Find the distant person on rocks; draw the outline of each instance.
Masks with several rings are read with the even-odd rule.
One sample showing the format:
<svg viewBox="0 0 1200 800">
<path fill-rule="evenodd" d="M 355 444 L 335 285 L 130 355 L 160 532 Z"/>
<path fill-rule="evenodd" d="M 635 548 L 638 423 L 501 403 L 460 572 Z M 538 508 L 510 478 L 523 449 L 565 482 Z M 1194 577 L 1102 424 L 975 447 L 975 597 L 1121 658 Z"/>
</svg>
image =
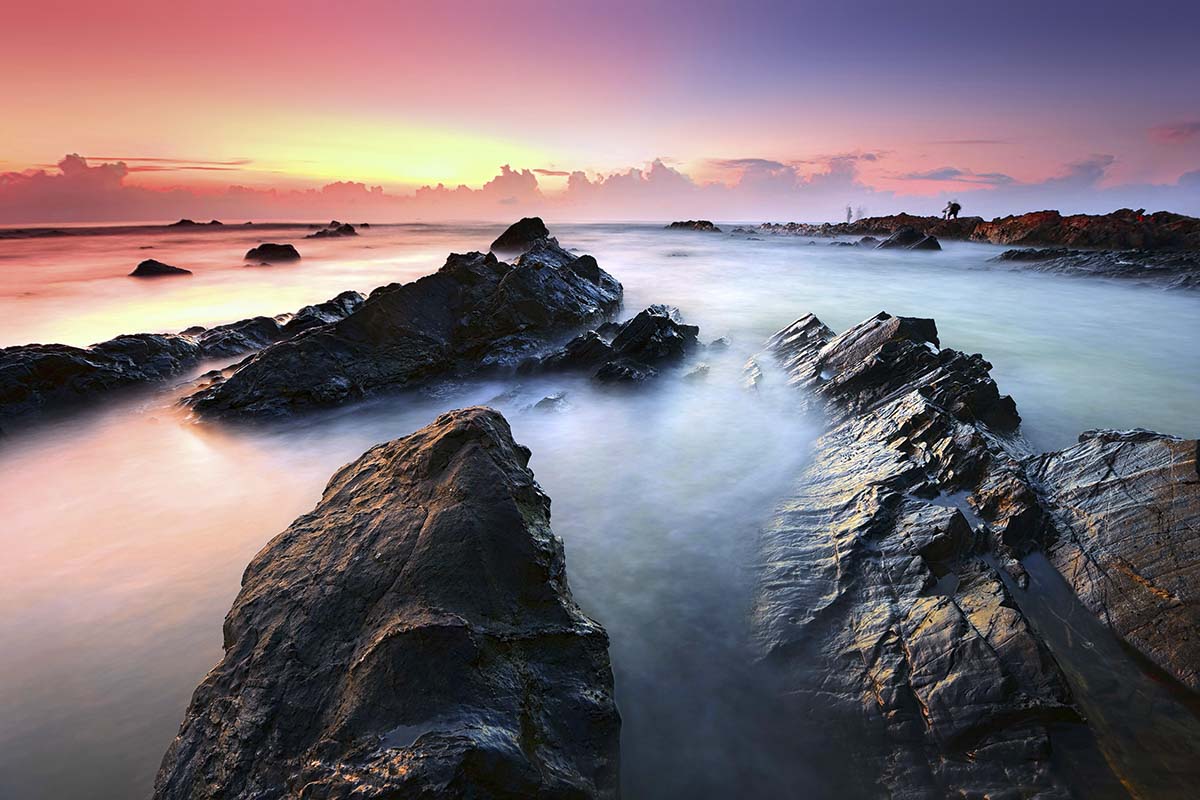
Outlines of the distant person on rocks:
<svg viewBox="0 0 1200 800">
<path fill-rule="evenodd" d="M 961 205 L 956 201 L 951 200 L 947 205 L 945 209 L 943 209 L 943 219 L 947 220 L 952 219 L 957 219 L 958 215 L 961 210 Z"/>
</svg>

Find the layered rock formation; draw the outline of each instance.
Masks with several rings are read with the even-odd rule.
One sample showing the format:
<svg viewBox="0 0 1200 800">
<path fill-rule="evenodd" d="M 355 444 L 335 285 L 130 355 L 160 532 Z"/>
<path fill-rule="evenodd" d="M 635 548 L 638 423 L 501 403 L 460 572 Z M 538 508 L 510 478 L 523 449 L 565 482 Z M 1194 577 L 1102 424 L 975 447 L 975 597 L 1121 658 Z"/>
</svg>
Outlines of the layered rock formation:
<svg viewBox="0 0 1200 800">
<path fill-rule="evenodd" d="M 923 233 L 915 228 L 906 226 L 898 229 L 884 240 L 875 245 L 876 249 L 940 250 L 941 246 L 936 237 Z M 845 242 L 852 247 L 854 243 Z M 860 240 L 859 245 L 864 241 Z"/>
<path fill-rule="evenodd" d="M 228 376 L 190 396 L 186 402 L 201 416 L 233 418 L 263 418 L 345 403 L 374 394 L 414 386 L 435 377 L 499 366 L 513 367 L 557 338 L 611 315 L 621 303 L 622 287 L 589 256 L 571 254 L 549 238 L 541 238 L 510 265 L 490 253 L 452 254 L 438 272 L 408 284 L 394 284 L 376 289 L 359 310 L 342 320 L 268 348 L 244 362 Z"/>
<path fill-rule="evenodd" d="M 1023 269 L 1052 273 L 1134 280 L 1173 289 L 1200 289 L 1200 251 L 1151 251 L 1147 250 L 1117 251 L 1074 250 L 1067 248 L 1024 248 L 1008 250 L 996 257 L 995 262 L 1016 265 Z"/>
<path fill-rule="evenodd" d="M 941 348 L 933 321 L 880 315 L 837 336 L 810 314 L 773 337 L 768 348 L 827 426 L 808 465 L 764 537 L 764 565 L 755 621 L 762 647 L 779 672 L 788 711 L 801 720 L 822 714 L 821 738 L 803 746 L 823 747 L 863 765 L 861 784 L 845 787 L 846 792 L 904 797 L 989 796 L 1070 797 L 1071 780 L 1052 756 L 1051 729 L 1063 725 L 1083 729 L 1067 679 L 1021 606 L 1038 598 L 1013 596 L 1028 579 L 1019 557 L 1043 546 L 1084 603 L 1119 636 L 1187 686 L 1196 687 L 1198 607 L 1191 586 L 1198 576 L 1196 444 L 1150 434 L 1089 434 L 1073 449 L 1030 459 L 1017 430 L 1019 421 L 1012 399 L 1000 395 L 984 358 Z M 1191 746 L 1170 748 L 1163 765 L 1138 775 L 1121 771 L 1120 780 L 1138 794 L 1183 791 L 1192 784 L 1200 737 Z M 1126 770 L 1130 760 L 1110 748 L 1105 750 L 1114 769 Z M 1194 736 L 1200 728 L 1185 714 L 1181 729 Z"/>
<path fill-rule="evenodd" d="M 721 229 L 709 220 L 688 220 L 686 221 L 675 221 L 666 226 L 667 229 L 680 230 L 691 230 L 703 232 L 713 232 L 720 233 Z"/>
<path fill-rule="evenodd" d="M 1187 687 L 1200 693 L 1200 476 L 1197 459 L 1198 442 L 1142 431 L 1086 431 L 1076 446 L 1034 458 L 1028 465 L 1029 475 L 1040 497 L 1051 527 L 1047 556 L 1085 605 L 1125 641 Z"/>
<path fill-rule="evenodd" d="M 241 798 L 611 798 L 617 795 L 619 725 L 604 630 L 574 604 L 566 583 L 562 545 L 549 529 L 549 502 L 527 467 L 530 452 L 514 442 L 505 420 L 493 410 L 477 408 L 451 412 L 413 435 L 375 447 L 333 476 L 318 506 L 269 543 L 251 562 L 225 624 L 225 656 L 198 688 L 155 782 L 156 799 Z"/>
<path fill-rule="evenodd" d="M 361 305 L 364 299 L 356 292 L 344 292 L 328 302 L 306 307 L 293 314 L 276 317 L 257 317 L 211 328 L 194 327 L 177 334 L 129 334 L 86 348 L 55 344 L 34 344 L 0 349 L 0 418 L 8 424 L 42 411 L 58 410 L 90 403 L 115 390 L 144 385 L 174 377 L 206 359 L 224 358 L 240 355 L 344 317 Z"/>
</svg>

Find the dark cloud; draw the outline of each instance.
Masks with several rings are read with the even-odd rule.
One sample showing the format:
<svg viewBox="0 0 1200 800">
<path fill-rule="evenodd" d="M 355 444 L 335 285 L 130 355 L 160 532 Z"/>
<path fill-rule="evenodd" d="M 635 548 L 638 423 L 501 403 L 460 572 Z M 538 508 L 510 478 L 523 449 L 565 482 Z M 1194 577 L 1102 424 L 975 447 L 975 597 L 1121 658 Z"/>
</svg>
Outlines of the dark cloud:
<svg viewBox="0 0 1200 800">
<path fill-rule="evenodd" d="M 1170 143 L 1184 143 L 1200 138 L 1200 120 L 1192 120 L 1159 125 L 1149 129 L 1150 137 L 1158 141 Z"/>
<path fill-rule="evenodd" d="M 531 171 L 539 175 L 559 177 L 568 177 L 571 173 L 567 171 L 555 170 L 539 168 L 536 168 Z"/>
</svg>

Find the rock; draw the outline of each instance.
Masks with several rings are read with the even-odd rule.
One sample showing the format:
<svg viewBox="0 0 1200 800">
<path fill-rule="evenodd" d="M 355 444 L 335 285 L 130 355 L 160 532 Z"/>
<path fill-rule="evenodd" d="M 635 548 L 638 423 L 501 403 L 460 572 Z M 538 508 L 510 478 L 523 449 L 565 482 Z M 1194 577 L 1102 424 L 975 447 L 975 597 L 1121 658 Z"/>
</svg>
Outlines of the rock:
<svg viewBox="0 0 1200 800">
<path fill-rule="evenodd" d="M 491 251 L 501 253 L 522 253 L 539 241 L 549 237 L 550 233 L 543 221 L 540 217 L 526 217 L 508 227 L 490 246 Z"/>
<path fill-rule="evenodd" d="M 270 263 L 298 260 L 302 257 L 292 244 L 263 243 L 247 251 L 245 261 L 258 261 Z"/>
<path fill-rule="evenodd" d="M 864 236 L 857 242 L 861 246 L 875 246 L 879 244 L 879 240 L 872 236 Z"/>
<path fill-rule="evenodd" d="M 1007 250 L 992 260 L 999 263 L 1020 265 L 1022 269 L 1051 273 L 1131 280 L 1173 289 L 1200 289 L 1200 251 L 1149 251 L 1077 250 L 1066 248 L 1046 248 L 1038 249 L 1024 248 Z"/>
<path fill-rule="evenodd" d="M 701 363 L 684 375 L 684 380 L 695 382 L 706 380 L 710 372 L 710 368 L 708 364 Z"/>
<path fill-rule="evenodd" d="M 319 230 L 314 233 L 306 235 L 305 238 L 324 238 L 354 236 L 358 235 L 356 230 L 353 225 L 347 224 L 337 224 L 331 223 L 330 227 Z"/>
<path fill-rule="evenodd" d="M 1087 433 L 1074 449 L 1028 458 L 1013 400 L 999 394 L 984 358 L 941 348 L 933 321 L 880 314 L 837 336 L 810 314 L 772 337 L 767 346 L 809 410 L 824 417 L 826 426 L 793 490 L 764 534 L 761 584 L 754 620 L 767 661 L 776 668 L 786 700 L 780 715 L 806 719 L 821 713 L 821 730 L 797 738 L 798 752 L 853 758 L 862 778 L 842 788 L 847 795 L 928 796 L 1002 796 L 1018 785 L 1022 796 L 1065 797 L 1079 793 L 1078 775 L 1050 755 L 1052 731 L 1077 747 L 1102 749 L 1111 760 L 1095 764 L 1104 781 L 1138 796 L 1186 796 L 1200 745 L 1200 724 L 1137 664 L 1117 665 L 1125 651 L 1083 626 L 1087 606 L 1107 621 L 1113 631 L 1193 689 L 1196 681 L 1196 604 L 1188 589 L 1200 567 L 1200 547 L 1194 535 L 1198 505 L 1197 444 L 1142 431 Z M 1044 586 L 1035 593 L 1021 556 L 1042 548 L 1080 596 L 1049 600 Z M 1120 690 L 1144 703 L 1137 731 L 1129 728 L 1105 681 L 1132 682 Z M 1096 677 L 1092 649 L 1104 653 L 1103 673 Z M 1051 623 L 1065 625 L 1056 640 Z"/>
<path fill-rule="evenodd" d="M 200 415 L 231 418 L 269 417 L 342 404 L 368 395 L 417 386 L 432 379 L 487 368 L 513 368 L 547 345 L 548 341 L 606 317 L 618 308 L 622 294 L 621 284 L 599 268 L 592 256 L 574 256 L 550 240 L 543 240 L 510 265 L 488 253 L 452 254 L 438 272 L 405 285 L 394 284 L 376 289 L 358 310 L 340 321 L 310 330 L 300 337 L 268 348 L 244 363 L 220 385 L 195 393 L 185 401 Z"/>
<path fill-rule="evenodd" d="M 189 227 L 196 226 L 200 224 L 191 219 L 183 218 L 174 223 L 171 224 L 170 227 Z"/>
<path fill-rule="evenodd" d="M 882 242 L 877 245 L 875 249 L 941 250 L 940 245 L 935 237 L 927 235 L 912 227 L 904 227 L 897 230 Z"/>
<path fill-rule="evenodd" d="M 563 412 L 569 409 L 569 403 L 565 392 L 559 392 L 543 398 L 532 406 L 533 410 L 541 412 L 549 411 L 552 412 Z"/>
<path fill-rule="evenodd" d="M 612 341 L 612 350 L 618 357 L 635 360 L 648 365 L 656 365 L 679 361 L 697 346 L 698 326 L 683 325 L 677 308 L 653 304 L 622 325 Z"/>
<path fill-rule="evenodd" d="M 312 324 L 326 324 L 353 312 L 364 300 L 358 292 L 344 292 L 334 299 L 281 317 L 257 317 L 211 328 L 193 326 L 177 334 L 129 334 L 86 348 L 55 344 L 34 344 L 0 349 L 0 418 L 19 419 L 26 428 L 34 422 L 28 417 L 39 412 L 58 411 L 90 405 L 118 390 L 150 385 L 176 376 L 205 359 L 235 357 L 300 333 Z"/>
<path fill-rule="evenodd" d="M 1200 443 L 1142 430 L 1121 431 L 1086 431 L 1075 446 L 1031 459 L 1029 472 L 1054 530 L 1047 557 L 1087 607 L 1123 639 L 1192 691 L 1200 691 L 1200 475 L 1196 458 Z"/>
<path fill-rule="evenodd" d="M 189 270 L 180 268 L 163 263 L 153 259 L 148 259 L 139 263 L 133 272 L 129 273 L 131 277 L 147 278 L 173 276 L 178 275 L 189 275 L 194 274 Z"/>
<path fill-rule="evenodd" d="M 999 796 L 1019 785 L 1027 796 L 1066 797 L 1067 788 L 1050 759 L 1047 724 L 1076 718 L 1062 674 L 984 555 L 985 545 L 961 510 L 945 498 L 975 486 L 986 473 L 1017 462 L 989 442 L 1005 437 L 1015 423 L 1015 410 L 1000 396 L 983 359 L 940 348 L 933 321 L 880 314 L 838 336 L 809 314 L 773 337 L 768 350 L 828 422 L 795 488 L 764 535 L 763 575 L 754 617 L 760 643 L 785 684 L 786 699 L 780 713 L 801 719 L 822 714 L 822 740 L 797 742 L 797 748 L 853 758 L 858 773 L 843 790 L 847 795 L 907 797 Z"/>
<path fill-rule="evenodd" d="M 529 451 L 514 443 L 507 422 L 491 409 L 475 408 L 447 413 L 417 433 L 373 448 L 333 476 L 318 506 L 274 539 L 251 561 L 225 623 L 224 657 L 198 687 L 155 781 L 155 800 L 207 797 L 421 798 L 615 798 L 618 793 L 619 726 L 605 631 L 575 605 L 566 582 L 562 543 L 549 529 L 550 503 L 528 470 Z"/>
<path fill-rule="evenodd" d="M 666 229 L 683 230 L 691 230 L 695 231 L 720 233 L 721 229 L 708 220 L 689 220 L 685 221 L 676 221 L 669 224 Z"/>
<path fill-rule="evenodd" d="M 607 362 L 598 369 L 594 375 L 595 380 L 601 383 L 612 384 L 633 384 L 642 383 L 658 376 L 658 371 L 654 368 L 636 360 L 627 358 L 617 358 Z"/>
<path fill-rule="evenodd" d="M 526 373 L 537 371 L 570 371 L 594 369 L 613 357 L 613 349 L 596 331 L 588 331 L 571 340 L 562 348 L 538 359 L 531 359 L 522 364 L 519 371 Z"/>
<path fill-rule="evenodd" d="M 728 349 L 731 345 L 729 338 L 722 336 L 710 342 L 706 345 L 706 349 L 713 351 L 723 351 Z"/>
</svg>

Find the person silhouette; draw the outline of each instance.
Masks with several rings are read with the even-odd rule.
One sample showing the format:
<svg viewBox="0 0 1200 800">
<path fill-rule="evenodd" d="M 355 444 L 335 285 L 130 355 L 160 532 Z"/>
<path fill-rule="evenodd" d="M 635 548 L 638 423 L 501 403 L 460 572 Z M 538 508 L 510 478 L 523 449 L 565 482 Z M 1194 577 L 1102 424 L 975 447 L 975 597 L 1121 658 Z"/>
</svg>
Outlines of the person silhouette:
<svg viewBox="0 0 1200 800">
<path fill-rule="evenodd" d="M 947 220 L 952 219 L 957 219 L 958 215 L 961 210 L 961 205 L 955 200 L 951 200 L 943 210 L 943 219 Z"/>
</svg>

